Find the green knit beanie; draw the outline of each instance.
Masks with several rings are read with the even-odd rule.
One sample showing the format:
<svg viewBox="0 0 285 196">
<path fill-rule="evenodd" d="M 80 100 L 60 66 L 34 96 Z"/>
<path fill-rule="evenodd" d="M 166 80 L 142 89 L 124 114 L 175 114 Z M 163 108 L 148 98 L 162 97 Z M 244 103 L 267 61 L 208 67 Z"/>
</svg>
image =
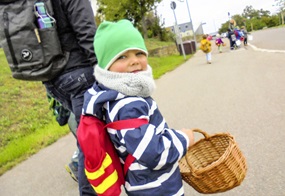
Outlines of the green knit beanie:
<svg viewBox="0 0 285 196">
<path fill-rule="evenodd" d="M 147 56 L 148 54 L 143 38 L 140 33 L 133 25 L 130 21 L 124 19 L 117 22 L 104 21 L 104 22 L 100 24 L 96 32 L 94 42 L 94 46 L 96 55 L 98 62 L 98 66 L 106 70 L 108 70 L 111 65 L 120 55 L 128 50 L 134 49 L 143 51 Z"/>
</svg>

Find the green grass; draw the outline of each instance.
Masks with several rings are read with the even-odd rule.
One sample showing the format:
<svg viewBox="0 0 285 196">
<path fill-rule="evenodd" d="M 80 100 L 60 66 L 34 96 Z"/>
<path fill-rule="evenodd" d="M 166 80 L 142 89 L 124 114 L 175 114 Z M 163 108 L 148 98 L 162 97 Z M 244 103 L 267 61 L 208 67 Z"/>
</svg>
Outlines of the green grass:
<svg viewBox="0 0 285 196">
<path fill-rule="evenodd" d="M 162 42 L 158 41 L 155 39 L 153 38 L 149 38 L 151 39 L 146 39 L 145 42 L 147 49 L 150 50 L 158 48 L 165 46 L 173 45 L 176 43 L 172 42 Z"/>
<path fill-rule="evenodd" d="M 36 130 L 32 133 L 26 133 L 28 134 L 21 137 L 17 137 L 11 138 L 10 142 L 6 145 L 0 151 L 0 174 L 2 174 L 16 165 L 20 162 L 26 159 L 33 154 L 34 154 L 44 147 L 45 147 L 53 143 L 58 139 L 69 132 L 66 126 L 60 128 L 55 121 L 51 120 L 50 124 L 46 125 L 46 126 Z"/>
<path fill-rule="evenodd" d="M 157 79 L 161 77 L 164 74 L 168 72 L 173 70 L 180 65 L 185 62 L 184 58 L 183 56 L 175 55 L 171 55 L 173 56 L 161 57 L 162 58 L 154 57 L 149 57 L 149 63 L 151 66 L 153 70 L 153 75 L 155 79 Z M 191 56 L 192 55 L 187 55 L 186 58 L 186 60 L 190 58 Z"/>
<path fill-rule="evenodd" d="M 0 47 L 0 132 L 0 176 L 16 165 L 41 149 L 53 143 L 63 136 L 69 133 L 68 126 L 60 127 L 56 122 L 48 103 L 44 86 L 39 82 L 34 82 L 17 80 L 12 78 L 11 72 L 6 60 L 3 50 Z M 174 70 L 176 67 L 185 62 L 183 56 L 173 55 L 174 56 L 160 57 L 149 57 L 149 63 L 153 69 L 154 78 L 156 79 L 160 77 L 165 73 Z M 162 43 L 155 40 L 146 40 L 147 48 L 158 47 L 174 43 Z M 187 59 L 191 57 L 190 55 L 186 55 Z"/>
<path fill-rule="evenodd" d="M 44 86 L 39 82 L 32 82 L 13 79 L 8 65 L 2 49 L 0 49 L 0 130 L 0 176 L 6 171 L 40 150 L 58 139 L 69 132 L 68 126 L 60 127 L 55 120 L 49 107 Z"/>
</svg>

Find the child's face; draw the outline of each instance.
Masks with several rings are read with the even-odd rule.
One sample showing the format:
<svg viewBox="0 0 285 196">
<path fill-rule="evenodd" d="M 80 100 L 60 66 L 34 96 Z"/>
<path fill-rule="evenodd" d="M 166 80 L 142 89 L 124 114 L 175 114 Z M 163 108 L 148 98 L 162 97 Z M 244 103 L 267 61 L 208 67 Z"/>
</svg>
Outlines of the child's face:
<svg viewBox="0 0 285 196">
<path fill-rule="evenodd" d="M 147 68 L 148 60 L 147 62 L 147 57 L 145 53 L 139 50 L 129 50 L 124 53 L 110 66 L 109 71 L 115 72 L 119 72 L 134 73 L 141 71 L 145 71 Z"/>
</svg>

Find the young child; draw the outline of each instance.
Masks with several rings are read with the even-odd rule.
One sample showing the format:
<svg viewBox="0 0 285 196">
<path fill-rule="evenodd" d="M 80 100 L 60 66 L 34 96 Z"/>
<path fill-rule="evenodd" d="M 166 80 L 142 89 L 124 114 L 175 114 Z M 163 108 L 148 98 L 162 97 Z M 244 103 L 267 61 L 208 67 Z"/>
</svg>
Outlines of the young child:
<svg viewBox="0 0 285 196">
<path fill-rule="evenodd" d="M 219 52 L 222 53 L 222 49 L 224 45 L 224 42 L 223 42 L 221 37 L 218 33 L 215 43 L 218 47 Z"/>
<path fill-rule="evenodd" d="M 207 35 L 203 35 L 202 39 L 200 43 L 200 48 L 206 55 L 206 59 L 208 64 L 211 64 L 211 42 L 207 39 Z"/>
<path fill-rule="evenodd" d="M 184 192 L 178 162 L 185 154 L 188 147 L 194 143 L 194 138 L 192 130 L 177 130 L 169 128 L 165 120 L 159 110 L 155 101 L 150 97 L 155 88 L 155 83 L 152 74 L 152 70 L 148 63 L 148 53 L 143 38 L 137 29 L 127 20 L 121 20 L 115 23 L 106 21 L 100 24 L 96 32 L 94 44 L 95 52 L 98 59 L 98 63 L 95 67 L 94 74 L 98 82 L 93 85 L 85 94 L 85 100 L 83 110 L 83 115 L 92 115 L 104 120 L 108 123 L 120 120 L 138 118 L 147 119 L 148 123 L 134 129 L 130 129 L 116 130 L 108 128 L 108 132 L 123 164 L 128 154 L 132 154 L 136 159 L 130 166 L 125 178 L 125 189 L 127 194 L 135 196 L 150 195 L 184 195 Z"/>
</svg>

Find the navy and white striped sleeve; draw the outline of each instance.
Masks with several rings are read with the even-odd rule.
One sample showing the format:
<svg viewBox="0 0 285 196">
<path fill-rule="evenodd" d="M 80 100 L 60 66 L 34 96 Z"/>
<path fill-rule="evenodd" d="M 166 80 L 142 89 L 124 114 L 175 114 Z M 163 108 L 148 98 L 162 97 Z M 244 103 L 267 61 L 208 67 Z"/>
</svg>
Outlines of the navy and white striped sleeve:
<svg viewBox="0 0 285 196">
<path fill-rule="evenodd" d="M 129 97 L 131 98 L 126 98 L 118 102 L 110 108 L 109 115 L 110 120 L 113 121 L 134 118 L 145 118 L 149 120 L 149 124 L 142 125 L 138 128 L 129 130 L 123 130 L 116 132 L 119 139 L 126 148 L 127 152 L 131 154 L 143 165 L 149 168 L 160 169 L 169 164 L 173 164 L 178 161 L 181 157 L 185 155 L 187 147 L 189 142 L 186 136 L 181 132 L 168 128 L 164 119 L 153 100 L 147 100 L 135 97 Z"/>
</svg>

